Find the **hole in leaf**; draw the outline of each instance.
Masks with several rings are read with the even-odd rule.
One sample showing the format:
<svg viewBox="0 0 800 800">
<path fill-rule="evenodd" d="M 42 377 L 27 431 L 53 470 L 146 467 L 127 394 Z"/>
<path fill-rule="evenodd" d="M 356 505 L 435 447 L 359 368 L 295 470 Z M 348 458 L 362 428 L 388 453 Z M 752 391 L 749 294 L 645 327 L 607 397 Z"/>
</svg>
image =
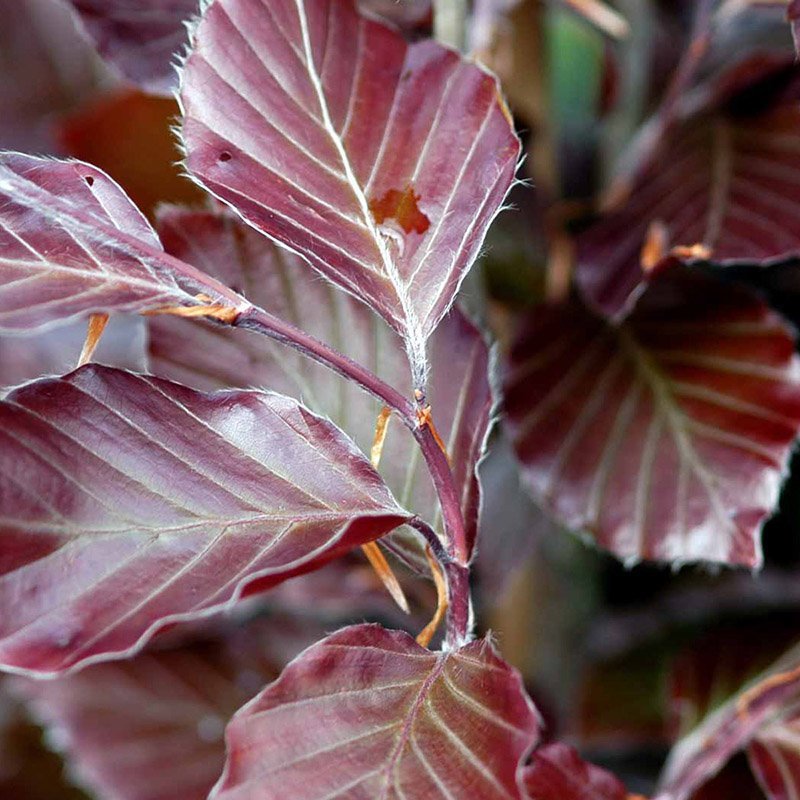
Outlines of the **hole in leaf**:
<svg viewBox="0 0 800 800">
<path fill-rule="evenodd" d="M 232 154 L 228 151 L 222 151 L 219 155 L 219 161 L 224 162 L 230 161 L 232 157 Z"/>
<path fill-rule="evenodd" d="M 94 184 L 95 180 L 93 176 L 88 175 L 84 177 L 85 181 L 90 187 Z"/>
<path fill-rule="evenodd" d="M 386 192 L 382 197 L 371 200 L 368 206 L 377 224 L 382 224 L 387 220 L 394 220 L 406 234 L 414 231 L 419 234 L 425 233 L 430 224 L 430 220 L 420 209 L 418 203 L 419 197 L 409 184 L 403 191 L 392 189 Z"/>
</svg>

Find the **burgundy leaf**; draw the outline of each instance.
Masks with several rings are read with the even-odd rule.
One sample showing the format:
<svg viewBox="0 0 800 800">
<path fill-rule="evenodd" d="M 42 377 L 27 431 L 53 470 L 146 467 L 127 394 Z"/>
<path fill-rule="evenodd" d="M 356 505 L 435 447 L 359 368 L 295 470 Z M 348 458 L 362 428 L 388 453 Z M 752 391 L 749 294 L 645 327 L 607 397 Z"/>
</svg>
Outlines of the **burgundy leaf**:
<svg viewBox="0 0 800 800">
<path fill-rule="evenodd" d="M 188 38 L 184 22 L 198 13 L 199 0 L 70 0 L 100 54 L 125 77 L 150 92 L 170 97 L 177 84 L 177 73 L 173 63 Z"/>
<path fill-rule="evenodd" d="M 167 306 L 197 306 L 199 294 L 233 308 L 245 301 L 195 269 L 166 255 L 153 229 L 116 183 L 100 170 L 82 162 L 57 161 L 12 153 L 0 153 L 0 332 L 17 332 L 79 317 L 95 311 L 137 312 Z"/>
<path fill-rule="evenodd" d="M 715 775 L 737 752 L 754 744 L 756 748 L 750 755 L 760 777 L 766 779 L 764 785 L 777 792 L 777 784 L 767 782 L 775 777 L 771 774 L 773 766 L 764 756 L 770 752 L 780 759 L 785 755 L 772 746 L 776 737 L 791 748 L 791 730 L 778 731 L 795 717 L 800 699 L 800 649 L 794 647 L 740 692 L 710 714 L 688 735 L 679 741 L 670 755 L 661 782 L 660 790 L 654 800 L 686 800 Z M 762 735 L 767 746 L 759 745 Z M 783 796 L 776 793 L 769 800 Z"/>
<path fill-rule="evenodd" d="M 167 251 L 246 295 L 250 301 L 336 347 L 357 362 L 370 366 L 381 378 L 410 396 L 411 388 L 405 354 L 396 335 L 364 305 L 319 278 L 302 261 L 224 212 L 193 211 L 167 207 L 159 213 L 158 229 Z M 258 335 L 214 325 L 202 325 L 169 317 L 152 318 L 150 328 L 151 367 L 156 373 L 201 389 L 260 386 L 302 398 L 316 412 L 328 417 L 347 432 L 366 454 L 370 452 L 380 405 L 358 387 L 312 361 Z M 488 378 L 489 352 L 479 332 L 456 307 L 444 320 L 430 342 L 432 372 L 427 394 L 438 430 L 447 444 L 461 496 L 470 544 L 475 542 L 480 493 L 475 466 L 482 455 L 493 401 Z M 379 470 L 402 503 L 427 519 L 435 521 L 438 507 L 435 491 L 421 461 L 415 440 L 401 423 L 391 421 Z"/>
<path fill-rule="evenodd" d="M 209 5 L 193 36 L 193 47 L 182 75 L 183 131 L 187 168 L 209 191 L 232 205 L 252 225 L 305 257 L 315 268 L 380 313 L 406 340 L 417 386 L 423 387 L 426 371 L 425 342 L 451 304 L 460 283 L 479 250 L 486 231 L 512 181 L 520 148 L 494 78 L 431 40 L 409 45 L 398 32 L 357 13 L 353 0 L 217 0 Z"/>
<path fill-rule="evenodd" d="M 531 800 L 624 800 L 628 797 L 625 787 L 617 778 L 607 771 L 590 763 L 583 761 L 575 749 L 561 743 L 553 743 L 541 747 L 533 754 L 531 764 L 525 768 L 523 775 L 524 786 Z"/>
<path fill-rule="evenodd" d="M 776 75 L 774 63 L 760 63 L 746 63 L 723 77 L 707 101 L 683 104 L 690 107 L 676 113 L 676 121 L 631 176 L 625 176 L 629 187 L 628 199 L 579 236 L 577 281 L 590 305 L 616 320 L 628 314 L 647 284 L 647 269 L 659 260 L 659 250 L 665 253 L 673 248 L 688 261 L 706 257 L 723 266 L 739 263 L 771 264 L 800 253 L 800 216 L 786 211 L 800 201 L 800 108 L 796 99 L 800 85 L 795 76 L 789 91 L 779 91 L 788 76 L 785 70 Z M 662 243 L 649 254 L 645 245 L 651 238 L 650 230 L 659 230 Z M 753 69 L 769 76 L 755 86 L 745 79 Z M 653 135 L 652 126 L 644 131 L 645 139 Z M 787 62 L 781 57 L 776 60 L 782 66 Z"/>
<path fill-rule="evenodd" d="M 796 698 L 794 704 L 782 714 L 780 718 L 761 729 L 757 737 L 751 742 L 747 752 L 751 767 L 769 800 L 794 800 L 800 791 L 800 698 Z"/>
<path fill-rule="evenodd" d="M 113 656 L 128 655 L 168 623 L 201 617 L 235 603 L 243 596 L 312 569 L 358 545 L 380 536 L 408 519 L 364 457 L 340 431 L 289 398 L 260 392 L 232 391 L 205 395 L 173 383 L 101 367 L 86 367 L 60 379 L 39 381 L 13 392 L 0 407 L 3 443 L 0 448 L 3 552 L 0 561 L 0 663 L 18 671 L 50 673 Z"/>
<path fill-rule="evenodd" d="M 68 6 L 58 0 L 0 0 L 0 75 L 0 149 L 17 149 L 31 152 L 52 153 L 61 152 L 55 136 L 55 123 L 59 114 L 72 110 L 98 90 L 101 76 L 97 56 L 72 23 Z"/>
<path fill-rule="evenodd" d="M 266 618 L 243 626 L 214 641 L 203 641 L 168 650 L 141 653 L 129 660 L 92 666 L 74 675 L 50 681 L 14 679 L 13 690 L 31 703 L 37 717 L 46 727 L 49 740 L 68 756 L 71 770 L 79 782 L 103 798 L 119 800 L 204 800 L 222 773 L 225 758 L 224 727 L 236 710 L 258 692 L 265 682 L 275 679 L 285 663 L 284 645 L 289 644 L 290 657 L 323 633 L 320 626 L 304 620 L 301 631 L 291 618 Z"/>
<path fill-rule="evenodd" d="M 703 560 L 754 566 L 761 563 L 760 525 L 775 506 L 791 447 L 800 425 L 800 378 L 792 334 L 780 318 L 746 290 L 677 268 L 653 283 L 628 320 L 614 327 L 574 304 L 536 308 L 514 346 L 506 386 L 506 405 L 525 479 L 535 498 L 571 528 L 588 531 L 599 544 L 624 559 Z"/>
<path fill-rule="evenodd" d="M 484 640 L 450 652 L 429 652 L 404 633 L 388 631 L 376 625 L 362 625 L 343 629 L 307 650 L 288 666 L 281 676 L 235 716 L 226 733 L 228 755 L 225 771 L 212 796 L 221 800 L 240 798 L 312 800 L 347 796 L 348 800 L 396 799 L 417 800 L 483 800 L 520 798 L 515 779 L 519 763 L 538 738 L 540 720 L 522 686 L 519 675 L 496 655 L 492 646 Z"/>
</svg>

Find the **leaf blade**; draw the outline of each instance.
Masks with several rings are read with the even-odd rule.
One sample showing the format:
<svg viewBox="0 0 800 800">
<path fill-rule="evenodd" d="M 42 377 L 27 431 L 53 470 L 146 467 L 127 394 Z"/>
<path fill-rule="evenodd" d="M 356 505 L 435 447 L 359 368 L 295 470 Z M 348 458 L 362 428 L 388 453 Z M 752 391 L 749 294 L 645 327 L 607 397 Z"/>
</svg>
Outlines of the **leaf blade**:
<svg viewBox="0 0 800 800">
<path fill-rule="evenodd" d="M 453 800 L 470 797 L 519 797 L 515 779 L 518 764 L 539 735 L 539 719 L 515 672 L 501 661 L 487 642 L 476 642 L 451 653 L 432 653 L 418 646 L 406 633 L 387 631 L 373 624 L 345 628 L 307 650 L 286 668 L 282 676 L 236 715 L 227 732 L 228 758 L 225 771 L 211 797 L 222 799 L 237 796 L 242 784 L 256 785 L 264 800 L 290 794 L 298 800 L 320 796 L 320 792 L 356 798 L 447 798 Z M 491 729 L 493 738 L 505 746 L 487 749 L 479 733 L 465 742 L 458 737 L 471 729 L 463 725 L 465 719 L 474 720 L 478 731 Z M 258 742 L 259 757 L 249 750 Z M 460 723 L 453 730 L 446 727 L 460 718 Z M 315 726 L 308 725 L 309 714 L 313 715 Z M 475 761 L 465 760 L 468 752 Z"/>
<path fill-rule="evenodd" d="M 203 617 L 235 604 L 241 597 L 307 571 L 403 523 L 409 516 L 400 509 L 371 465 L 337 429 L 288 398 L 256 392 L 232 392 L 204 395 L 162 380 L 91 365 L 58 380 L 37 382 L 12 393 L 0 407 L 3 419 L 2 490 L 5 498 L 2 530 L 7 542 L 0 567 L 0 604 L 9 611 L 0 627 L 0 660 L 11 670 L 51 674 L 113 656 L 130 655 L 168 623 Z M 24 607 L 14 600 L 26 596 Z"/>
<path fill-rule="evenodd" d="M 428 41 L 409 46 L 398 33 L 358 14 L 351 0 L 331 0 L 307 6 L 304 0 L 249 4 L 233 0 L 218 0 L 208 8 L 197 29 L 182 78 L 183 130 L 188 170 L 211 192 L 234 207 L 250 224 L 303 256 L 322 274 L 375 309 L 405 338 L 418 386 L 424 385 L 426 339 L 446 312 L 513 178 L 519 147 L 493 77 L 461 61 L 455 54 Z M 474 180 L 461 182 L 467 168 Z"/>
</svg>

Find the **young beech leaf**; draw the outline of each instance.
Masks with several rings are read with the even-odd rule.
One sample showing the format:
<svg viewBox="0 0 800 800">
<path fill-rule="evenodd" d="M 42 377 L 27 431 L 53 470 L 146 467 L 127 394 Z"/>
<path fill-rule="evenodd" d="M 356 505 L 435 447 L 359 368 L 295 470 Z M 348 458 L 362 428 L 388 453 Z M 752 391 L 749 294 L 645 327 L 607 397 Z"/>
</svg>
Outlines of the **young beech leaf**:
<svg viewBox="0 0 800 800">
<path fill-rule="evenodd" d="M 187 168 L 204 187 L 232 206 L 253 226 L 302 255 L 319 271 L 377 311 L 405 338 L 417 386 L 423 385 L 426 370 L 425 342 L 449 307 L 513 179 L 520 147 L 494 77 L 431 40 L 409 45 L 398 32 L 358 13 L 352 0 L 216 0 L 209 5 L 195 31 L 182 77 L 183 132 Z"/>
<path fill-rule="evenodd" d="M 751 73 L 759 65 L 748 62 L 724 76 L 702 102 L 686 103 L 677 111 L 675 123 L 626 180 L 631 191 L 625 203 L 604 216 L 579 237 L 576 279 L 590 306 L 617 320 L 628 313 L 647 284 L 649 268 L 659 261 L 658 255 L 647 252 L 648 232 L 655 225 L 664 235 L 663 254 L 674 250 L 686 261 L 708 259 L 723 266 L 739 263 L 774 263 L 800 254 L 800 215 L 786 211 L 800 205 L 800 69 L 771 73 L 754 88 Z M 644 137 L 651 135 L 650 128 L 644 128 Z"/>
<path fill-rule="evenodd" d="M 114 656 L 130 655 L 159 629 L 172 622 L 197 618 L 234 604 L 240 597 L 310 570 L 360 544 L 377 538 L 408 519 L 374 470 L 348 437 L 292 399 L 251 390 L 203 394 L 171 382 L 91 365 L 62 378 L 36 382 L 11 393 L 0 406 L 0 663 L 13 670 L 49 673 Z"/>
<path fill-rule="evenodd" d="M 417 645 L 409 635 L 372 625 L 360 625 L 341 630 L 306 650 L 285 669 L 280 678 L 235 715 L 226 732 L 228 756 L 224 773 L 211 796 L 217 800 L 252 797 L 261 800 L 318 800 L 322 798 L 357 800 L 508 800 L 521 798 L 515 778 L 520 762 L 538 739 L 540 721 L 517 672 L 500 659 L 488 641 L 474 642 L 452 652 L 431 652 Z"/>
<path fill-rule="evenodd" d="M 184 644 L 178 647 L 141 653 L 125 661 L 94 665 L 73 675 L 46 681 L 16 678 L 11 681 L 14 692 L 29 701 L 36 718 L 44 725 L 49 738 L 68 758 L 72 775 L 98 797 L 119 800 L 205 800 L 222 772 L 225 758 L 224 729 L 234 712 L 279 674 L 286 661 L 325 632 L 322 626 L 306 618 L 300 626 L 296 620 L 278 615 L 248 623 L 217 638 Z"/>
<path fill-rule="evenodd" d="M 122 76 L 153 94 L 171 96 L 177 84 L 177 73 L 173 62 L 187 41 L 185 22 L 198 12 L 199 0 L 70 0 L 87 32 L 96 45 L 100 55 L 116 68 Z"/>
<path fill-rule="evenodd" d="M 506 387 L 506 405 L 525 480 L 536 498 L 568 526 L 587 531 L 602 546 L 624 559 L 703 560 L 752 566 L 761 564 L 760 525 L 775 506 L 791 448 L 800 426 L 800 370 L 790 329 L 754 295 L 741 288 L 677 267 L 652 283 L 627 321 L 619 326 L 610 325 L 574 303 L 536 309 L 514 345 Z"/>
<path fill-rule="evenodd" d="M 362 304 L 321 279 L 302 262 L 226 212 L 196 211 L 168 207 L 161 209 L 156 227 L 168 252 L 245 294 L 250 301 L 329 343 L 410 396 L 411 390 L 406 357 L 399 340 L 383 321 Z M 251 333 L 162 316 L 150 319 L 150 364 L 155 373 L 201 389 L 259 386 L 302 398 L 313 411 L 325 415 L 347 432 L 367 455 L 372 445 L 380 404 L 362 390 L 300 354 Z M 456 308 L 446 317 L 432 338 L 430 348 L 431 377 L 426 399 L 433 406 L 435 423 L 446 444 L 460 492 L 469 542 L 475 543 L 480 492 L 475 466 L 483 453 L 493 399 L 488 377 L 489 351 L 476 327 Z M 390 423 L 379 470 L 403 505 L 434 522 L 438 510 L 437 498 L 414 439 L 402 424 L 394 418 Z M 419 565 L 428 573 L 424 556 Z"/>
<path fill-rule="evenodd" d="M 588 762 L 583 761 L 575 749 L 562 743 L 551 743 L 538 748 L 532 756 L 531 763 L 523 772 L 523 786 L 531 800 L 625 800 L 629 797 L 623 784 L 609 772 Z"/>
<path fill-rule="evenodd" d="M 655 800 L 687 800 L 723 768 L 736 753 L 745 749 L 755 773 L 770 800 L 782 800 L 793 797 L 800 786 L 800 752 L 797 745 L 796 732 L 800 711 L 800 647 L 795 646 L 753 681 L 706 717 L 698 726 L 676 744 L 668 759 Z"/>
<path fill-rule="evenodd" d="M 0 154 L 0 333 L 35 329 L 98 311 L 138 312 L 168 306 L 200 306 L 199 294 L 232 309 L 246 302 L 197 270 L 167 255 L 149 223 L 116 183 L 99 169 L 78 161 L 60 161 L 7 152 Z"/>
</svg>

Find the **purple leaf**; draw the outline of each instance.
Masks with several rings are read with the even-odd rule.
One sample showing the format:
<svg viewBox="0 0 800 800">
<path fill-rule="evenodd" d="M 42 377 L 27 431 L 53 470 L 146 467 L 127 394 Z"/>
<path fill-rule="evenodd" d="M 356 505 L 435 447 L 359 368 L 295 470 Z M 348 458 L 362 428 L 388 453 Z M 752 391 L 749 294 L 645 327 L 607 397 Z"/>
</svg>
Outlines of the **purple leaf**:
<svg viewBox="0 0 800 800">
<path fill-rule="evenodd" d="M 241 597 L 310 570 L 364 542 L 377 538 L 408 519 L 368 462 L 339 430 L 289 398 L 250 390 L 202 394 L 170 382 L 101 367 L 85 367 L 61 379 L 37 381 L 12 393 L 0 407 L 0 489 L 4 545 L 0 566 L 0 663 L 16 671 L 51 673 L 111 657 L 129 655 L 168 623 L 199 618 L 236 603 Z"/>
<path fill-rule="evenodd" d="M 753 294 L 679 267 L 652 284 L 627 321 L 614 327 L 574 304 L 535 309 L 514 346 L 506 386 L 506 404 L 517 454 L 523 464 L 524 478 L 535 498 L 569 527 L 588 531 L 598 544 L 624 559 L 703 560 L 753 566 L 761 564 L 760 525 L 775 506 L 793 441 L 800 426 L 800 370 L 790 329 Z"/>
<path fill-rule="evenodd" d="M 217 0 L 208 7 L 193 36 L 193 49 L 183 69 L 181 97 L 185 113 L 182 130 L 189 171 L 211 192 L 230 204 L 253 226 L 305 257 L 316 269 L 379 312 L 406 341 L 417 387 L 423 388 L 427 369 L 425 342 L 448 309 L 512 181 L 520 147 L 494 77 L 431 40 L 409 45 L 400 34 L 357 13 L 352 0 Z"/>
<path fill-rule="evenodd" d="M 296 256 L 286 252 L 226 212 L 208 212 L 166 207 L 159 213 L 158 230 L 168 252 L 243 293 L 254 303 L 332 345 L 356 361 L 371 367 L 381 378 L 410 396 L 411 390 L 406 358 L 399 340 L 383 321 L 362 304 L 320 279 Z M 365 453 L 370 452 L 380 405 L 360 388 L 305 357 L 251 333 L 162 316 L 150 320 L 150 364 L 155 373 L 201 389 L 258 386 L 300 397 L 316 412 L 330 418 L 353 438 Z M 480 492 L 475 470 L 483 451 L 493 400 L 488 378 L 489 352 L 479 332 L 456 307 L 443 321 L 430 343 L 431 378 L 427 393 L 438 429 L 447 444 L 461 496 L 470 544 L 475 543 Z M 379 470 L 397 497 L 424 518 L 435 521 L 438 509 L 436 494 L 419 456 L 417 445 L 402 423 L 391 421 Z"/>
<path fill-rule="evenodd" d="M 73 26 L 68 6 L 58 0 L 4 0 L 0 5 L 3 20 L 0 31 L 0 149 L 14 149 L 45 153 L 62 152 L 54 132 L 58 114 L 69 112 L 93 95 L 99 89 L 100 79 L 99 61 L 90 46 Z"/>
<path fill-rule="evenodd" d="M 101 797 L 127 800 L 204 800 L 221 774 L 225 760 L 224 727 L 235 711 L 260 690 L 264 683 L 277 677 L 286 660 L 322 634 L 322 627 L 305 621 L 300 627 L 288 617 L 262 619 L 239 628 L 214 641 L 200 641 L 177 648 L 141 653 L 129 660 L 92 666 L 68 677 L 43 682 L 21 678 L 13 679 L 14 692 L 28 700 L 51 740 L 69 759 L 70 769 L 79 782 Z"/>
<path fill-rule="evenodd" d="M 0 153 L 0 332 L 18 332 L 42 327 L 99 311 L 138 312 L 166 306 L 200 306 L 197 295 L 203 295 L 232 309 L 245 301 L 192 267 L 166 255 L 153 229 L 116 183 L 100 170 L 78 161 L 57 161 L 12 153 Z"/>
<path fill-rule="evenodd" d="M 562 743 L 553 743 L 541 747 L 534 752 L 530 765 L 525 768 L 523 775 L 524 786 L 532 800 L 626 800 L 628 796 L 624 785 L 608 771 L 582 760 L 575 749 Z"/>
<path fill-rule="evenodd" d="M 791 25 L 792 34 L 796 51 L 800 52 L 800 0 L 789 0 L 787 12 L 787 17 Z"/>
<path fill-rule="evenodd" d="M 177 84 L 177 74 L 173 63 L 188 39 L 184 22 L 198 13 L 199 0 L 70 0 L 100 54 L 125 77 L 153 94 L 171 96 Z"/>
<path fill-rule="evenodd" d="M 660 259 L 643 254 L 651 224 L 661 229 L 664 255 L 674 248 L 687 262 L 706 257 L 723 266 L 740 263 L 772 264 L 800 253 L 800 215 L 786 214 L 787 207 L 800 200 L 800 110 L 797 100 L 800 83 L 793 72 L 788 88 L 781 85 L 787 81 L 786 58 L 776 59 L 785 69 L 775 74 L 775 62 L 747 62 L 722 77 L 706 99 L 685 103 L 676 113 L 676 120 L 625 180 L 628 196 L 579 237 L 576 280 L 590 305 L 615 320 L 625 317 L 646 287 L 649 267 Z M 768 76 L 754 86 L 752 72 Z M 645 139 L 653 136 L 652 126 L 643 130 Z"/>
<path fill-rule="evenodd" d="M 783 746 L 790 742 L 790 731 L 784 730 L 779 733 L 781 726 L 792 724 L 800 695 L 800 649 L 794 647 L 744 689 L 707 716 L 691 733 L 679 741 L 670 755 L 655 800 L 687 800 L 702 786 L 720 771 L 725 764 L 739 751 L 749 747 L 755 747 L 750 753 L 751 763 L 755 764 L 757 775 L 762 779 L 773 779 L 772 766 L 764 757 L 770 750 L 779 760 L 783 755 L 773 747 L 776 737 L 782 740 Z M 769 800 L 778 800 L 786 796 L 777 793 L 778 785 L 765 780 L 763 785 L 775 792 Z"/>
<path fill-rule="evenodd" d="M 264 800 L 317 800 L 323 797 L 369 800 L 379 797 L 412 800 L 486 800 L 520 798 L 515 779 L 519 763 L 539 737 L 539 720 L 516 672 L 502 661 L 487 641 L 475 642 L 455 651 L 434 653 L 420 647 L 405 633 L 388 631 L 376 625 L 362 625 L 343 629 L 305 651 L 286 668 L 280 678 L 235 715 L 226 732 L 228 755 L 225 771 L 212 796 L 220 800 L 249 797 Z"/>
<path fill-rule="evenodd" d="M 779 718 L 762 728 L 756 738 L 750 743 L 747 752 L 750 765 L 766 795 L 769 800 L 794 800 L 800 791 L 800 712 L 798 708 L 798 697 L 792 705 Z"/>
</svg>

